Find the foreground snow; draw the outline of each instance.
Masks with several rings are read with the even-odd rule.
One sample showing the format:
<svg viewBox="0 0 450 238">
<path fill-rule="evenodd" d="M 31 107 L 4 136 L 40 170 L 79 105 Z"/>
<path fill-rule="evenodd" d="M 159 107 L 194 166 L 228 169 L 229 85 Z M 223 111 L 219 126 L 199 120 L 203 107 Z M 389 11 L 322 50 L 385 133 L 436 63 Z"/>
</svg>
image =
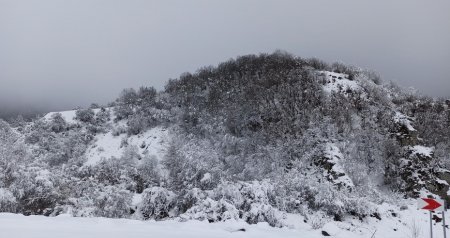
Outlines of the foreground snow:
<svg viewBox="0 0 450 238">
<path fill-rule="evenodd" d="M 302 237 L 302 232 L 298 230 L 285 228 L 281 229 L 271 227 L 266 224 L 250 225 L 243 222 L 231 222 L 210 224 L 206 222 L 194 221 L 183 222 L 171 221 L 156 222 L 154 221 L 141 221 L 121 219 L 93 218 L 77 218 L 65 216 L 53 217 L 32 216 L 26 217 L 21 215 L 11 214 L 0 214 L 0 237 L 10 237 L 19 238 L 23 237 L 46 238 L 77 238 L 81 237 L 86 238 L 107 238 L 130 237 L 136 238 L 143 237 L 159 237 L 170 238 L 175 237 L 192 238 L 235 237 L 253 237 L 257 238 L 282 237 Z M 244 232 L 238 230 L 242 228 L 247 230 Z M 321 237 L 317 234 L 309 237 Z"/>
<path fill-rule="evenodd" d="M 396 210 L 394 206 L 384 204 L 379 206 L 379 210 L 382 220 L 370 216 L 362 222 L 357 219 L 352 219 L 341 222 L 328 221 L 322 228 L 312 229 L 310 225 L 303 222 L 304 218 L 299 215 L 288 214 L 286 220 L 289 225 L 284 228 L 277 228 L 271 227 L 266 223 L 260 223 L 256 225 L 250 225 L 242 221 L 232 221 L 213 223 L 194 221 L 181 222 L 174 220 L 162 221 L 158 222 L 123 219 L 93 218 L 77 218 L 66 215 L 55 217 L 33 216 L 25 216 L 16 214 L 0 213 L 0 237 L 10 237 L 19 238 L 23 237 L 50 238 L 63 238 L 93 237 L 97 238 L 140 237 L 162 237 L 166 238 L 179 237 L 187 238 L 244 237 L 266 238 L 279 237 L 287 238 L 292 237 L 315 238 L 324 237 L 321 231 L 326 231 L 331 237 L 346 238 L 367 238 L 371 237 L 378 238 L 405 238 L 412 237 L 413 230 L 419 231 L 419 237 L 428 237 L 429 231 L 429 214 L 425 211 L 418 211 L 415 206 L 415 201 L 409 199 L 408 209 L 401 211 Z M 434 232 L 434 238 L 442 238 L 442 223 L 433 222 Z M 450 219 L 447 214 L 447 221 Z"/>
</svg>

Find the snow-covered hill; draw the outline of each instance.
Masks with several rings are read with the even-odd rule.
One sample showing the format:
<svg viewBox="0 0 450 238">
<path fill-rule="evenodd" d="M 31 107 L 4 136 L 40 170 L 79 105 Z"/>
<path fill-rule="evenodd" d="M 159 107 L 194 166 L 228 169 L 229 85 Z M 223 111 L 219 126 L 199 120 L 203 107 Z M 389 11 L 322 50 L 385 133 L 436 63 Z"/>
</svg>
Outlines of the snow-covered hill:
<svg viewBox="0 0 450 238">
<path fill-rule="evenodd" d="M 449 104 L 443 101 L 427 99 L 383 82 L 373 73 L 339 64 L 328 65 L 316 60 L 307 60 L 282 54 L 246 56 L 169 81 L 164 91 L 158 92 L 153 88 L 127 89 L 108 107 L 49 113 L 42 118 L 29 123 L 18 123 L 12 127 L 0 120 L 0 212 L 50 216 L 50 218 L 1 214 L 0 230 L 19 236 L 27 236 L 34 232 L 41 234 L 48 223 L 59 223 L 46 233 L 57 236 L 68 232 L 77 236 L 94 236 L 105 233 L 108 237 L 137 236 L 150 233 L 170 237 L 185 233 L 187 237 L 275 237 L 321 237 L 328 234 L 334 237 L 410 237 L 411 231 L 427 232 L 428 213 L 415 209 L 415 198 L 422 196 L 441 197 L 449 202 L 450 174 L 450 119 Z M 17 230 L 16 222 L 25 224 L 31 230 Z M 246 232 L 232 232 L 244 227 Z"/>
</svg>

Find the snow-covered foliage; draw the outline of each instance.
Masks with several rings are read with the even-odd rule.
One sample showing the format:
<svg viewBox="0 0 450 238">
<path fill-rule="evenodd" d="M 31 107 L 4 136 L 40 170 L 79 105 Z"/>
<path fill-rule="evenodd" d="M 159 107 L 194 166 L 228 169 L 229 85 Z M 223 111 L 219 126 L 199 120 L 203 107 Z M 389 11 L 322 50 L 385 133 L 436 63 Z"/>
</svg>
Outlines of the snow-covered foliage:
<svg viewBox="0 0 450 238">
<path fill-rule="evenodd" d="M 151 219 L 160 220 L 169 217 L 170 213 L 173 209 L 175 205 L 176 201 L 176 195 L 172 192 L 162 187 L 154 187 L 144 190 L 144 194 L 142 200 L 141 206 L 139 207 L 139 211 L 144 219 Z"/>
<path fill-rule="evenodd" d="M 240 219 L 250 223 L 266 222 L 273 226 L 287 226 L 286 219 L 289 213 L 300 213 L 311 226 L 320 227 L 326 220 L 365 219 L 377 215 L 377 207 L 393 195 L 416 196 L 425 190 L 441 197 L 449 191 L 450 170 L 450 109 L 443 101 L 424 98 L 390 84 L 383 83 L 375 73 L 337 63 L 330 65 L 315 59 L 307 60 L 277 52 L 270 55 L 249 55 L 225 62 L 215 67 L 202 68 L 194 74 L 186 73 L 168 83 L 161 93 L 150 87 L 124 90 L 117 100 L 108 107 L 51 113 L 30 123 L 22 123 L 13 128 L 7 123 L 0 120 L 0 211 L 33 214 L 55 215 L 67 212 L 77 216 L 103 216 L 108 217 L 163 220 L 173 218 L 182 220 L 193 219 L 215 222 Z"/>
</svg>

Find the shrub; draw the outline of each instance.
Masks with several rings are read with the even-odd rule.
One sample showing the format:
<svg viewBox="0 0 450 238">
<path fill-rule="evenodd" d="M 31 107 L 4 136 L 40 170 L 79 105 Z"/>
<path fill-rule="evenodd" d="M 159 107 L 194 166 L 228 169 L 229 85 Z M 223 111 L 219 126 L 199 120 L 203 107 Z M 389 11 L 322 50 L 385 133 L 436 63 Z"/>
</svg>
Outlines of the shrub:
<svg viewBox="0 0 450 238">
<path fill-rule="evenodd" d="M 96 216 L 114 218 L 125 218 L 130 216 L 131 201 L 132 201 L 130 192 L 126 190 L 116 188 L 112 186 L 106 186 L 103 191 L 99 191 L 94 198 L 94 207 L 95 205 L 94 215 Z"/>
<path fill-rule="evenodd" d="M 9 189 L 0 188 L 0 212 L 14 213 L 17 212 L 18 206 L 16 198 L 14 196 L 11 191 L 7 190 Z"/>
<path fill-rule="evenodd" d="M 80 109 L 76 111 L 76 115 L 75 119 L 81 121 L 81 122 L 90 123 L 94 121 L 95 114 L 93 110 L 91 109 Z"/>
<path fill-rule="evenodd" d="M 16 177 L 16 181 L 11 185 L 10 190 L 16 198 L 18 203 L 18 209 L 23 213 L 29 215 L 50 215 L 57 203 L 61 201 L 61 196 L 57 192 L 52 183 L 50 174 L 46 175 L 45 171 L 41 171 L 40 175 L 28 172 L 23 173 Z"/>
<path fill-rule="evenodd" d="M 210 222 L 214 222 L 230 220 L 230 219 L 235 220 L 239 219 L 239 210 L 231 203 L 224 199 L 220 199 L 217 201 L 210 198 L 205 198 L 207 199 L 202 200 L 196 205 L 189 209 L 185 214 L 181 215 L 182 218 L 187 219 L 206 220 Z"/>
<path fill-rule="evenodd" d="M 106 160 L 101 160 L 98 164 L 94 166 L 94 176 L 97 181 L 105 185 L 115 185 L 120 183 L 121 181 L 122 170 L 122 166 L 118 158 L 111 158 Z"/>
<path fill-rule="evenodd" d="M 160 177 L 157 166 L 158 166 L 158 162 L 155 156 L 153 156 L 145 155 L 142 160 L 140 164 L 138 165 L 137 170 L 139 177 L 142 178 L 143 182 L 143 188 L 146 188 L 152 185 L 154 186 L 159 184 L 160 182 Z"/>
<path fill-rule="evenodd" d="M 135 135 L 139 134 L 145 130 L 147 126 L 147 124 L 145 118 L 135 116 L 131 118 L 130 118 L 127 124 L 128 126 L 127 131 L 129 135 Z"/>
<path fill-rule="evenodd" d="M 110 111 L 102 107 L 97 113 L 96 116 L 96 120 L 97 124 L 102 124 L 108 122 L 110 119 Z"/>
<path fill-rule="evenodd" d="M 144 190 L 142 203 L 139 208 L 139 212 L 144 219 L 150 219 L 161 220 L 170 216 L 170 212 L 175 206 L 175 201 L 176 195 L 172 192 L 164 188 L 160 187 L 154 187 Z"/>
<path fill-rule="evenodd" d="M 121 218 L 126 218 L 130 217 L 131 213 L 132 194 L 128 191 L 117 187 L 111 186 L 104 186 L 106 187 L 94 188 L 92 187 L 87 189 L 82 197 L 69 199 L 70 203 L 72 206 L 72 212 L 74 216 L 89 217 L 96 217 Z"/>
<path fill-rule="evenodd" d="M 111 133 L 112 133 L 113 136 L 119 136 L 119 135 L 127 132 L 127 128 L 126 128 L 122 126 L 118 126 L 117 128 L 113 128 Z"/>
<path fill-rule="evenodd" d="M 51 116 L 51 118 L 50 127 L 53 132 L 57 133 L 61 132 L 65 130 L 67 126 L 67 124 L 64 118 L 63 118 L 61 113 L 56 113 Z"/>
</svg>

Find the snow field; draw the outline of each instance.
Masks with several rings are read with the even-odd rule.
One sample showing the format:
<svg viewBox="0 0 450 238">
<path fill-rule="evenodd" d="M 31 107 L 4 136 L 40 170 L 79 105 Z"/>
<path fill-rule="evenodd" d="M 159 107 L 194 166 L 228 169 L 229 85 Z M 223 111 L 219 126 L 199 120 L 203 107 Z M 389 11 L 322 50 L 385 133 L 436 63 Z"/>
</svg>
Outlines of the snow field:
<svg viewBox="0 0 450 238">
<path fill-rule="evenodd" d="M 369 217 L 362 221 L 356 219 L 347 219 L 342 222 L 326 221 L 322 228 L 313 229 L 310 224 L 304 222 L 304 217 L 297 214 L 286 214 L 287 227 L 281 228 L 270 227 L 267 223 L 259 223 L 255 225 L 251 225 L 241 220 L 230 220 L 225 222 L 209 223 L 205 221 L 190 220 L 182 223 L 178 219 L 162 221 L 142 221 L 126 219 L 94 218 L 80 218 L 63 215 L 55 217 L 33 216 L 25 216 L 17 214 L 0 213 L 0 237 L 9 237 L 20 238 L 24 237 L 47 238 L 75 238 L 82 237 L 87 238 L 152 237 L 162 237 L 166 238 L 179 237 L 187 238 L 238 237 L 261 238 L 284 237 L 288 238 L 292 237 L 315 238 L 323 237 L 322 231 L 327 232 L 331 237 L 342 238 L 368 238 L 372 237 L 377 238 L 407 238 L 412 237 L 412 233 L 416 231 L 420 237 L 428 237 L 429 231 L 429 212 L 422 210 L 417 210 L 415 200 L 404 200 L 407 204 L 408 209 L 399 211 L 397 207 L 383 203 L 378 208 L 381 220 L 375 217 Z M 434 238 L 443 238 L 443 233 L 442 223 L 433 221 L 433 228 Z M 446 213 L 446 220 L 450 222 L 450 217 Z M 436 214 L 439 218 L 442 214 Z"/>
</svg>

